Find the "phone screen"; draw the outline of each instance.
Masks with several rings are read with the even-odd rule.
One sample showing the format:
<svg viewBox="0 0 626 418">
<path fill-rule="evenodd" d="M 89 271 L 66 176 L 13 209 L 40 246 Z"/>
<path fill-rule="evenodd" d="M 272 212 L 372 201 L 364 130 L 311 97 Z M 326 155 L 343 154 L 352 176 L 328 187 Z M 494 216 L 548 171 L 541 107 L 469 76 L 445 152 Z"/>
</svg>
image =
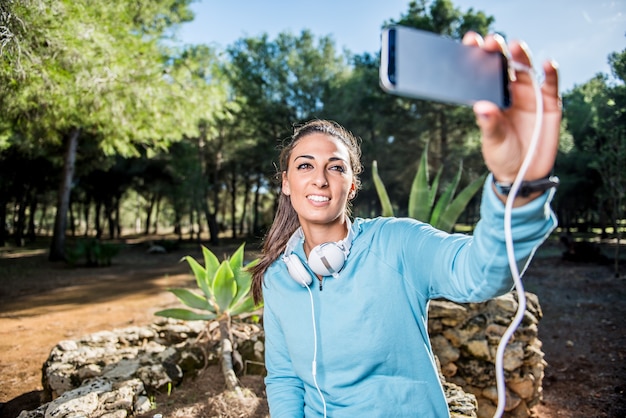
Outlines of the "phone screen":
<svg viewBox="0 0 626 418">
<path fill-rule="evenodd" d="M 502 53 L 485 51 L 481 48 L 464 45 L 456 41 L 428 32 L 400 26 L 384 29 L 382 36 L 380 79 L 381 86 L 385 91 L 402 96 L 454 104 L 471 105 L 479 100 L 490 100 L 502 108 L 510 107 L 511 101 L 508 85 L 508 70 L 506 57 Z"/>
</svg>

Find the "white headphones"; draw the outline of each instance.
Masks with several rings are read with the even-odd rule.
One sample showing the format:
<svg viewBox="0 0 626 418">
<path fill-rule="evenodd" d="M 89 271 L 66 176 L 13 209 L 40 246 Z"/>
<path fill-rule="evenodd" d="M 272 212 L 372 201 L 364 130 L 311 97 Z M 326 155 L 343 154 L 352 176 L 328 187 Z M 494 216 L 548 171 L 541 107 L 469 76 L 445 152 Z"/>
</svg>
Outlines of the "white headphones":
<svg viewBox="0 0 626 418">
<path fill-rule="evenodd" d="M 348 233 L 345 239 L 338 242 L 329 242 L 323 243 L 313 248 L 310 253 L 307 260 L 307 264 L 315 274 L 322 276 L 332 276 L 338 279 L 340 270 L 341 271 L 348 256 L 354 235 L 350 220 L 346 218 L 346 222 L 348 229 Z M 312 281 L 312 276 L 302 263 L 300 257 L 293 253 L 296 247 L 305 236 L 300 226 L 290 238 L 286 246 L 282 259 L 285 263 L 292 278 L 304 287 L 310 285 Z"/>
</svg>

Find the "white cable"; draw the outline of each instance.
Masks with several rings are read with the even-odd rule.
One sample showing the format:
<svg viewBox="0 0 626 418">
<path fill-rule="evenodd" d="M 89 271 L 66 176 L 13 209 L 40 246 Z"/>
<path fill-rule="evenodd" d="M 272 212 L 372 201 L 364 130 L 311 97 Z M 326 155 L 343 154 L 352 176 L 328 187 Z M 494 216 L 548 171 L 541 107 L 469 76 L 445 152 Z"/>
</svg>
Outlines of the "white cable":
<svg viewBox="0 0 626 418">
<path fill-rule="evenodd" d="M 312 321 L 314 341 L 314 351 L 312 363 L 312 375 L 314 383 L 323 404 L 324 418 L 327 416 L 326 405 L 325 399 L 318 385 L 316 377 L 317 371 L 317 366 L 316 362 L 317 354 L 317 337 L 315 317 L 313 295 L 311 290 L 308 284 L 303 281 L 303 283 L 307 289 L 309 293 L 311 302 L 311 307 Z"/>
<path fill-rule="evenodd" d="M 503 361 L 504 357 L 504 352 L 509 340 L 523 319 L 526 308 L 526 299 L 515 257 L 511 222 L 513 203 L 526 173 L 532 161 L 538 143 L 543 120 L 543 101 L 539 84 L 534 69 L 511 60 L 510 64 L 513 69 L 529 73 L 534 91 L 536 103 L 536 116 L 534 128 L 528 150 L 506 200 L 504 216 L 504 229 L 506 246 L 509 265 L 514 283 L 518 296 L 518 305 L 516 313 L 511 323 L 503 335 L 497 349 L 496 358 L 496 376 L 498 403 L 494 418 L 501 418 L 506 404 L 506 392 Z"/>
</svg>

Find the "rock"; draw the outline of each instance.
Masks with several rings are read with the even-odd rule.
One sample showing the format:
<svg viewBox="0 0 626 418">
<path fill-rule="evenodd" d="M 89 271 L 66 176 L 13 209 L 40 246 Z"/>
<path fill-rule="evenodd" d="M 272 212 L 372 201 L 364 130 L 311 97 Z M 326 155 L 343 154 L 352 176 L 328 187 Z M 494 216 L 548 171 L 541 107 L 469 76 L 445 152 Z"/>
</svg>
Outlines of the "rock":
<svg viewBox="0 0 626 418">
<path fill-rule="evenodd" d="M 460 356 L 460 350 L 456 348 L 444 337 L 442 335 L 431 338 L 431 344 L 433 348 L 433 351 L 437 353 L 438 358 L 442 365 L 446 365 L 457 360 Z"/>
<path fill-rule="evenodd" d="M 170 389 L 206 365 L 218 362 L 218 331 L 216 322 L 193 321 L 189 322 L 158 318 L 154 324 L 144 327 L 131 327 L 120 330 L 98 332 L 76 340 L 61 341 L 52 350 L 43 368 L 44 390 L 52 401 L 32 411 L 24 411 L 18 418 L 75 417 L 123 418 L 150 412 L 150 394 Z M 433 350 L 452 417 L 491 417 L 495 411 L 497 400 L 495 381 L 495 353 L 501 338 L 515 313 L 517 302 L 513 292 L 485 303 L 460 304 L 438 300 L 430 304 L 428 324 Z M 536 296 L 527 293 L 527 310 L 521 325 L 507 346 L 504 361 L 507 379 L 507 410 L 505 418 L 530 417 L 530 408 L 540 402 L 545 362 L 538 337 L 538 322 L 543 316 Z M 263 330 L 258 324 L 233 322 L 233 344 L 245 372 L 263 374 L 264 343 Z"/>
<path fill-rule="evenodd" d="M 497 405 L 495 370 L 497 348 L 518 307 L 516 292 L 510 292 L 502 296 L 482 303 L 458 304 L 446 301 L 437 301 L 430 304 L 428 328 L 434 353 L 442 360 L 441 373 L 451 382 L 461 386 L 465 392 L 475 394 L 478 406 L 478 417 L 492 417 Z M 526 291 L 526 308 L 522 322 L 507 345 L 504 355 L 504 368 L 506 372 L 507 390 L 512 403 L 504 416 L 509 418 L 526 416 L 531 413 L 530 408 L 541 401 L 542 383 L 546 364 L 538 335 L 539 322 L 543 316 L 537 296 Z M 461 350 L 457 360 L 450 353 L 450 346 Z M 451 319 L 444 320 L 446 311 L 450 312 Z"/>
<path fill-rule="evenodd" d="M 482 360 L 490 360 L 491 356 L 490 354 L 488 342 L 485 340 L 472 340 L 467 343 L 464 348 L 468 353 L 471 357 L 476 358 Z"/>
</svg>

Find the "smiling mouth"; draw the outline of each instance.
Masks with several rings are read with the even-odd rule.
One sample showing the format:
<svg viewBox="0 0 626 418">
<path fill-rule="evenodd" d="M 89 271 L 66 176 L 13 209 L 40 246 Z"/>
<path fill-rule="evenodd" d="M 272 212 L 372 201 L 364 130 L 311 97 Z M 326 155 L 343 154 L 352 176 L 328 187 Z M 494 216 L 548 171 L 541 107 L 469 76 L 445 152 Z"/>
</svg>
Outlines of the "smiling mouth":
<svg viewBox="0 0 626 418">
<path fill-rule="evenodd" d="M 331 199 L 329 197 L 317 195 L 311 195 L 307 196 L 308 199 L 317 202 L 327 202 Z"/>
</svg>

